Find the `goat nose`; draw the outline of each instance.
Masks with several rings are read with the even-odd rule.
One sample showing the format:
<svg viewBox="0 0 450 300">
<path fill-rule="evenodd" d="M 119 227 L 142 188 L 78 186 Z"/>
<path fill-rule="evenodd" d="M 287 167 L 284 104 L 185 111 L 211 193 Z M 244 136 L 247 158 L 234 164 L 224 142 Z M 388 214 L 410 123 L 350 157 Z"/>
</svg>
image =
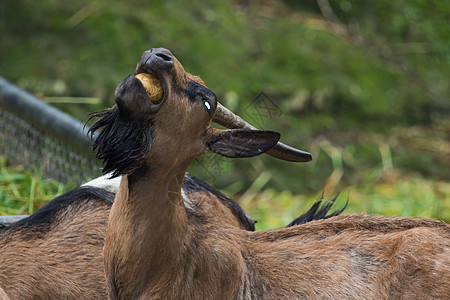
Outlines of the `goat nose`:
<svg viewBox="0 0 450 300">
<path fill-rule="evenodd" d="M 136 69 L 136 73 L 140 73 L 144 72 L 155 73 L 166 70 L 170 69 L 174 63 L 172 53 L 168 50 L 164 48 L 153 48 L 144 52 L 138 64 Z"/>
<path fill-rule="evenodd" d="M 153 55 L 154 55 L 159 59 L 160 59 L 167 63 L 173 63 L 172 54 L 170 51 L 164 48 L 154 48 L 152 49 Z"/>
</svg>

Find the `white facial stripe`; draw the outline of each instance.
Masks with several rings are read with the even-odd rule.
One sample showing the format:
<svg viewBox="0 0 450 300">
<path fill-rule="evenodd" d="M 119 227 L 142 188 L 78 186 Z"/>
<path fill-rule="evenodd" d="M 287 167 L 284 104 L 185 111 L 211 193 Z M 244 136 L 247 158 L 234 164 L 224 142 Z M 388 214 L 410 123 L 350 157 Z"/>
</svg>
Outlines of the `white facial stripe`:
<svg viewBox="0 0 450 300">
<path fill-rule="evenodd" d="M 209 103 L 210 102 L 204 101 L 204 105 L 207 107 L 208 111 L 212 108 L 211 107 Z"/>
</svg>

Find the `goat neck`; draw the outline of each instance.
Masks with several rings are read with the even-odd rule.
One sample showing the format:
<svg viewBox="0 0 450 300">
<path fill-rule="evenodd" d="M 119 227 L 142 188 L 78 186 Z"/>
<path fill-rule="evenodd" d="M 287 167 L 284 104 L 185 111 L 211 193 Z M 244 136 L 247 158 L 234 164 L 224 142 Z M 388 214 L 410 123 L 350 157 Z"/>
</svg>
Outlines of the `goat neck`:
<svg viewBox="0 0 450 300">
<path fill-rule="evenodd" d="M 187 219 L 181 193 L 181 186 L 185 170 L 181 170 L 178 174 L 169 173 L 158 170 L 152 170 L 152 176 L 133 183 L 133 176 L 126 175 L 122 177 L 121 183 L 109 217 L 104 250 L 106 270 L 114 281 L 108 281 L 109 295 L 117 295 L 121 299 L 133 299 L 142 294 L 148 282 L 156 283 L 161 274 L 175 272 L 173 263 L 176 259 L 185 235 Z M 148 186 L 152 187 L 150 194 Z M 116 291 L 111 291 L 112 287 Z"/>
</svg>

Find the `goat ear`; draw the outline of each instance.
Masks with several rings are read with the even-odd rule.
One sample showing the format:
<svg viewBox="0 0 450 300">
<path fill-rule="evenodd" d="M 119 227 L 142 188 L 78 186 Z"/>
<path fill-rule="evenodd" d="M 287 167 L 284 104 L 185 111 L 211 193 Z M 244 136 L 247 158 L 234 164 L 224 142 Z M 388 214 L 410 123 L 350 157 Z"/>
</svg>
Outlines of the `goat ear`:
<svg viewBox="0 0 450 300">
<path fill-rule="evenodd" d="M 270 131 L 241 129 L 239 130 L 232 130 L 222 131 L 208 142 L 208 147 L 210 151 L 226 157 L 237 158 L 252 157 L 263 153 L 274 146 L 280 140 L 280 135 L 278 132 Z"/>
</svg>

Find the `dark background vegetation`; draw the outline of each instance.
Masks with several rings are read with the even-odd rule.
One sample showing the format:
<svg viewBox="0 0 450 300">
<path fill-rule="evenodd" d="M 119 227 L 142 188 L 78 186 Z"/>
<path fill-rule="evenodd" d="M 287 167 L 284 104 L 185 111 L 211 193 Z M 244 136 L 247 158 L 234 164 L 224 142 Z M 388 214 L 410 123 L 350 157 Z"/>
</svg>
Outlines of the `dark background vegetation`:
<svg viewBox="0 0 450 300">
<path fill-rule="evenodd" d="M 277 216 L 276 211 L 291 211 L 286 220 L 323 191 L 328 198 L 340 190 L 350 201 L 349 211 L 390 214 L 428 216 L 450 221 L 450 103 L 449 99 L 450 69 L 450 1 L 398 0 L 356 1 L 352 0 L 264 1 L 107 1 L 5 0 L 0 3 L 0 76 L 47 101 L 72 103 L 57 105 L 83 121 L 87 119 L 87 113 L 114 104 L 113 94 L 116 84 L 133 70 L 142 52 L 153 47 L 166 47 L 173 52 L 189 72 L 201 76 L 221 102 L 240 115 L 258 119 L 260 127 L 281 131 L 283 142 L 312 152 L 314 159 L 310 164 L 295 164 L 278 161 L 268 157 L 234 161 L 208 156 L 199 160 L 191 167 L 190 172 L 227 192 L 241 198 L 243 205 L 259 216 L 269 218 Z M 261 103 L 269 103 L 271 111 L 260 110 Z"/>
</svg>

